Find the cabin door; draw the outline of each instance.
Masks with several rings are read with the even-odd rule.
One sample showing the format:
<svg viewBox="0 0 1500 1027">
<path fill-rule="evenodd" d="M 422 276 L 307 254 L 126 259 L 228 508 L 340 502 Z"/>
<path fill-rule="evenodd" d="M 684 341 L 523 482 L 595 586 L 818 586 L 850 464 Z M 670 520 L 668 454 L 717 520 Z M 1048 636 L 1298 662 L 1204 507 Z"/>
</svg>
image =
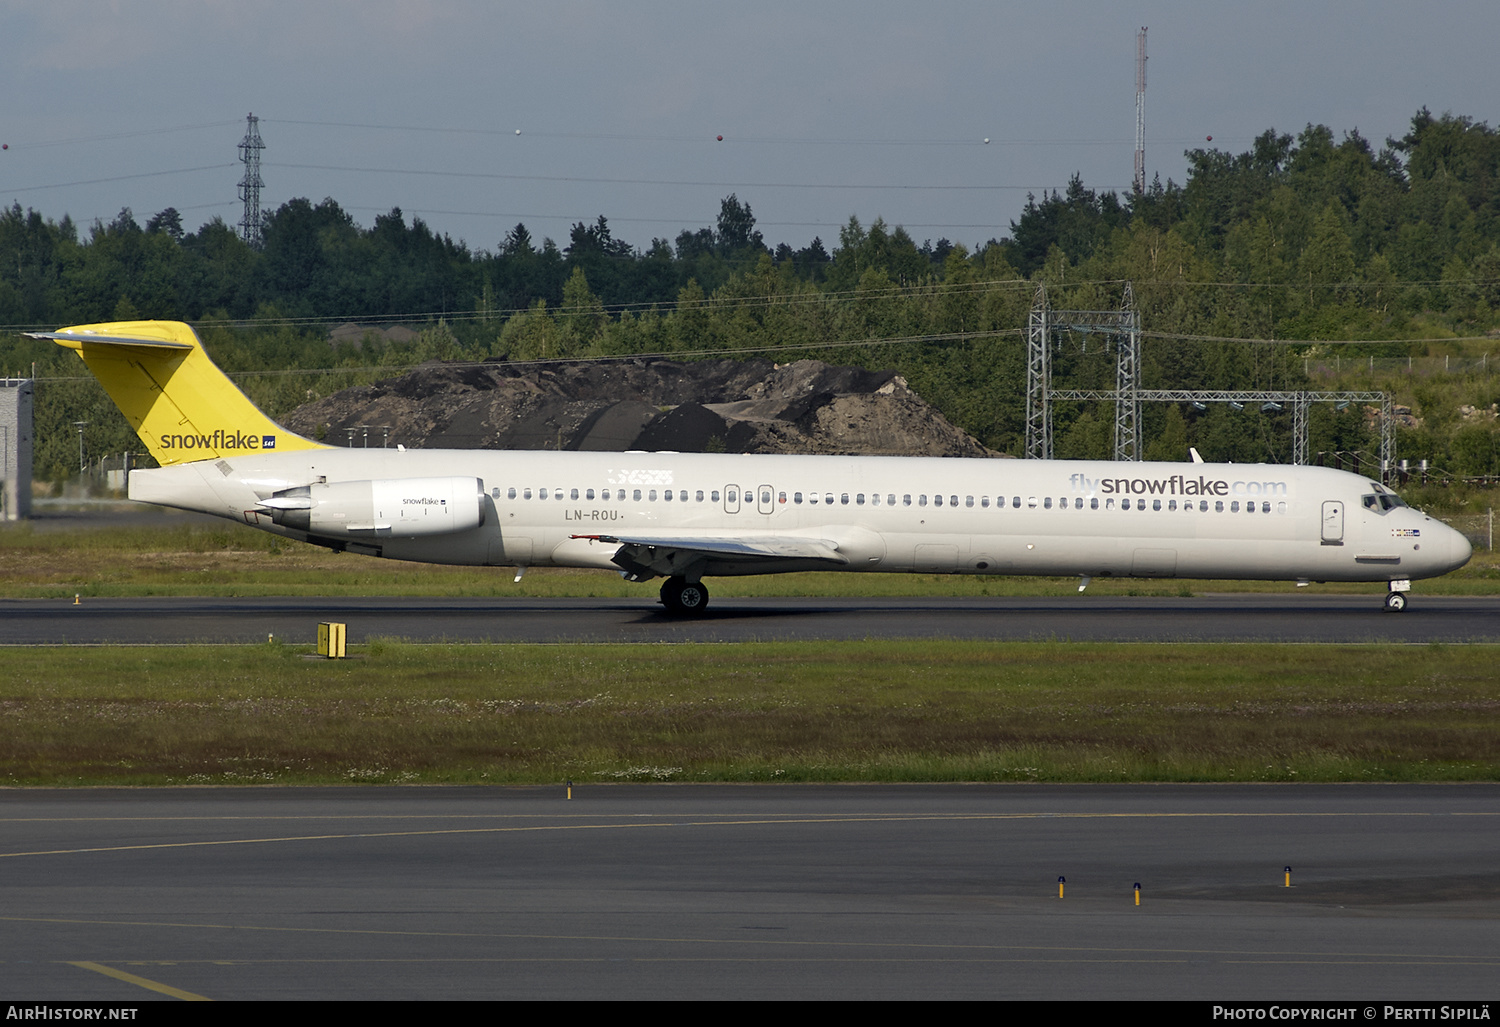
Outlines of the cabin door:
<svg viewBox="0 0 1500 1027">
<path fill-rule="evenodd" d="M 1342 545 L 1344 529 L 1344 505 L 1342 501 L 1325 501 L 1322 505 L 1321 540 L 1323 545 Z"/>
</svg>

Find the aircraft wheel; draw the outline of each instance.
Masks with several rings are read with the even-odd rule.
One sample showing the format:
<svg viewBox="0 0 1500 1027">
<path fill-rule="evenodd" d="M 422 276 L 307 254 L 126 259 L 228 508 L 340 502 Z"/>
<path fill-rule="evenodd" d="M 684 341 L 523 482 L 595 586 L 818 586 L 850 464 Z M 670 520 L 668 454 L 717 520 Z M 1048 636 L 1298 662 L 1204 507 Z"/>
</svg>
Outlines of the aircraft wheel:
<svg viewBox="0 0 1500 1027">
<path fill-rule="evenodd" d="M 700 616 L 706 608 L 709 598 L 708 589 L 700 582 L 689 582 L 679 577 L 674 577 L 667 580 L 661 588 L 661 601 L 671 616 L 692 617 Z"/>
<path fill-rule="evenodd" d="M 1389 612 L 1401 612 L 1405 610 L 1407 604 L 1407 600 L 1405 594 L 1400 592 L 1389 592 L 1386 597 L 1385 602 L 1385 609 Z"/>
</svg>

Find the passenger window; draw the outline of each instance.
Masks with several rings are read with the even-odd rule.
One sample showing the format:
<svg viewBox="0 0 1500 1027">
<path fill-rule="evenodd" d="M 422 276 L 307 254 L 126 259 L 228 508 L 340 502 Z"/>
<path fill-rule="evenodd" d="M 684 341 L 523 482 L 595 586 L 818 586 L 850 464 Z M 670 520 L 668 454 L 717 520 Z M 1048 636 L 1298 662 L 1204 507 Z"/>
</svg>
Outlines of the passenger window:
<svg viewBox="0 0 1500 1027">
<path fill-rule="evenodd" d="M 1097 510 L 1099 507 L 1099 501 L 1097 497 L 1090 498 L 1090 509 Z"/>
<path fill-rule="evenodd" d="M 716 504 L 719 502 L 720 494 L 718 490 L 711 490 L 710 495 L 710 501 Z"/>
<path fill-rule="evenodd" d="M 1027 497 L 1027 507 L 1031 509 L 1037 508 L 1038 502 L 1036 497 Z"/>
<path fill-rule="evenodd" d="M 1177 500 L 1169 500 L 1167 508 L 1169 512 L 1175 512 L 1177 509 Z"/>
<path fill-rule="evenodd" d="M 1012 506 L 1017 509 L 1021 508 L 1022 505 L 1021 498 L 1018 496 L 1012 498 Z"/>
<path fill-rule="evenodd" d="M 1261 512 L 1264 514 L 1269 514 L 1271 511 L 1271 505 L 1268 501 L 1262 503 L 1262 508 Z"/>
<path fill-rule="evenodd" d="M 925 507 L 927 504 L 927 497 L 924 493 L 918 496 L 918 500 L 917 505 L 920 507 Z"/>
<path fill-rule="evenodd" d="M 785 504 L 787 501 L 787 494 L 784 492 L 779 492 L 778 495 L 778 502 L 781 504 Z"/>
<path fill-rule="evenodd" d="M 1105 510 L 1113 510 L 1115 507 L 1115 499 L 1111 497 L 1106 499 Z"/>
<path fill-rule="evenodd" d="M 633 492 L 633 500 L 639 502 L 642 497 L 642 493 L 640 489 L 634 489 Z"/>
<path fill-rule="evenodd" d="M 704 501 L 704 492 L 701 490 L 697 490 L 695 493 L 695 500 L 700 503 Z"/>
<path fill-rule="evenodd" d="M 793 502 L 798 505 L 802 504 L 803 500 L 803 494 L 800 492 L 795 492 L 793 495 Z"/>
<path fill-rule="evenodd" d="M 557 501 L 562 501 L 564 498 L 564 491 L 561 487 L 554 490 L 554 496 Z"/>
<path fill-rule="evenodd" d="M 540 499 L 544 500 L 548 498 L 548 490 L 545 488 L 541 488 L 538 493 Z"/>
<path fill-rule="evenodd" d="M 871 494 L 871 501 L 873 506 L 881 506 L 881 497 L 879 493 Z"/>
<path fill-rule="evenodd" d="M 648 491 L 648 500 L 654 503 L 657 499 L 657 491 L 653 489 Z"/>
<path fill-rule="evenodd" d="M 1160 511 L 1162 507 L 1161 504 L 1161 500 L 1152 500 L 1152 507 L 1153 511 Z"/>
<path fill-rule="evenodd" d="M 1286 502 L 1277 502 L 1277 514 L 1286 514 Z"/>
<path fill-rule="evenodd" d="M 1238 501 L 1232 501 L 1230 507 L 1230 512 L 1239 512 L 1240 505 Z"/>
<path fill-rule="evenodd" d="M 513 500 L 517 497 L 517 490 L 513 487 L 507 488 L 507 498 Z"/>
<path fill-rule="evenodd" d="M 950 495 L 950 506 L 957 507 L 958 505 L 958 497 L 955 495 Z"/>
<path fill-rule="evenodd" d="M 941 507 L 943 504 L 943 498 L 940 494 L 933 497 L 933 502 L 935 507 Z"/>
<path fill-rule="evenodd" d="M 592 488 L 585 491 L 585 498 L 588 500 L 593 500 L 595 497 L 595 492 Z"/>
<path fill-rule="evenodd" d="M 865 504 L 865 494 L 856 494 L 856 504 L 861 506 Z"/>
<path fill-rule="evenodd" d="M 887 505 L 892 506 L 896 505 L 896 499 L 894 494 L 887 494 Z"/>
<path fill-rule="evenodd" d="M 579 490 L 575 488 L 570 490 L 569 497 L 570 499 L 575 501 L 579 499 Z"/>
<path fill-rule="evenodd" d="M 1051 509 L 1053 505 L 1052 497 L 1044 497 L 1043 504 L 1044 509 Z"/>
<path fill-rule="evenodd" d="M 809 503 L 812 505 L 817 505 L 819 502 L 819 496 L 815 493 L 810 493 L 809 496 Z"/>
<path fill-rule="evenodd" d="M 669 489 L 664 491 L 663 497 L 666 502 L 671 502 L 673 498 L 673 491 Z"/>
<path fill-rule="evenodd" d="M 988 508 L 990 505 L 990 501 L 988 496 L 983 496 L 985 497 L 981 497 L 981 508 Z"/>
<path fill-rule="evenodd" d="M 1215 511 L 1220 513 L 1224 512 L 1224 503 L 1221 501 L 1215 501 Z"/>
<path fill-rule="evenodd" d="M 908 507 L 912 505 L 912 498 L 910 494 L 904 494 L 903 497 L 903 505 Z"/>
</svg>

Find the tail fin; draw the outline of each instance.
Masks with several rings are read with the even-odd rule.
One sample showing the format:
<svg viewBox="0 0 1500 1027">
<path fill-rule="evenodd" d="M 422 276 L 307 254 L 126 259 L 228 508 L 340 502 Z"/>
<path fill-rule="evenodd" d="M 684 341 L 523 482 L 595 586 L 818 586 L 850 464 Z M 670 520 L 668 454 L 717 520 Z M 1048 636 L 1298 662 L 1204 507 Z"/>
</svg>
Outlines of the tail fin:
<svg viewBox="0 0 1500 1027">
<path fill-rule="evenodd" d="M 127 419 L 154 458 L 163 466 L 271 450 L 303 450 L 329 447 L 287 431 L 260 411 L 210 359 L 193 329 L 184 323 L 163 321 L 131 321 L 66 327 L 55 333 L 33 333 L 32 337 L 50 339 L 77 352 Z"/>
</svg>

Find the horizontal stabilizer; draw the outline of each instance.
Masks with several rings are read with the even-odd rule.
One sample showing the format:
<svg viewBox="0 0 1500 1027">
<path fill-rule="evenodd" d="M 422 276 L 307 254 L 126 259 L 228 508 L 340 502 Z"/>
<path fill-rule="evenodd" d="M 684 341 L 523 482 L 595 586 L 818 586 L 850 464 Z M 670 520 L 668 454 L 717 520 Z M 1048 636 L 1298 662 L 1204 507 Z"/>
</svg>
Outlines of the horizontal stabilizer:
<svg viewBox="0 0 1500 1027">
<path fill-rule="evenodd" d="M 94 345 L 98 344 L 125 347 L 145 347 L 153 349 L 192 350 L 191 344 L 162 339 L 85 334 L 32 332 L 23 333 L 26 337 L 45 340 L 52 340 L 64 345 L 74 343 Z M 76 349 L 78 346 L 68 346 Z"/>
</svg>

